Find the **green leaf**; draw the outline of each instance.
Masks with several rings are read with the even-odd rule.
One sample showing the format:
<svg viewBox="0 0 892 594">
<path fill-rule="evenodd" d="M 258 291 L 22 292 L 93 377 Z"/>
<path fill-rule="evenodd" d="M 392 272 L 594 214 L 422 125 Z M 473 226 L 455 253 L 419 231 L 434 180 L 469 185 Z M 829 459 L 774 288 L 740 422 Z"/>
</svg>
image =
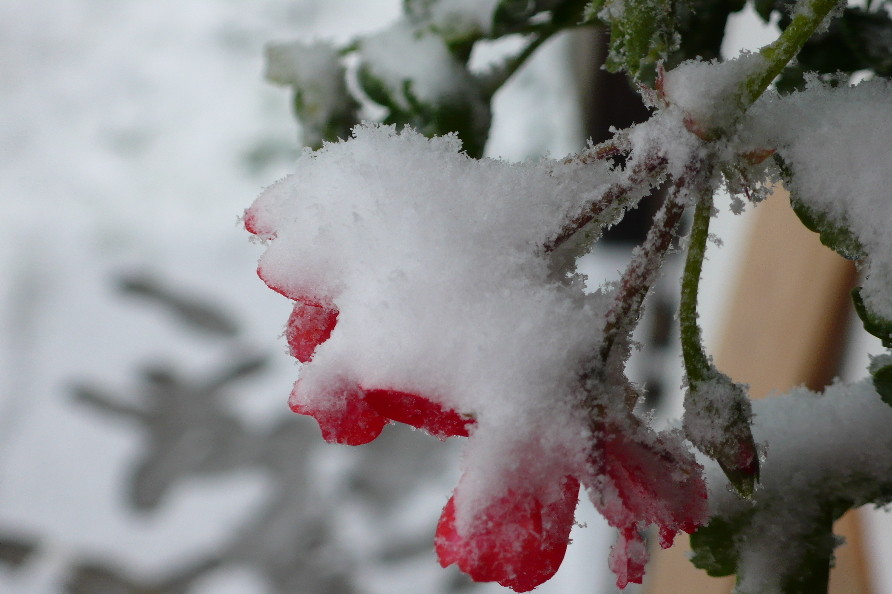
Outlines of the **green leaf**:
<svg viewBox="0 0 892 594">
<path fill-rule="evenodd" d="M 700 528 L 689 537 L 692 550 L 691 562 L 694 566 L 705 571 L 709 576 L 722 577 L 738 573 L 740 557 L 747 546 L 755 546 L 746 537 L 746 533 L 753 529 L 752 522 L 763 520 L 767 509 L 750 509 L 729 518 L 714 516 L 707 525 Z M 824 501 L 804 534 L 800 534 L 795 546 L 801 551 L 795 566 L 782 568 L 783 580 L 780 592 L 787 594 L 811 594 L 817 592 L 826 592 L 830 566 L 835 542 L 832 532 L 833 519 L 839 516 L 844 509 L 848 509 L 851 505 L 836 506 Z"/>
<path fill-rule="evenodd" d="M 886 365 L 873 372 L 873 381 L 874 387 L 881 398 L 887 405 L 892 406 L 892 365 Z"/>
<path fill-rule="evenodd" d="M 851 293 L 855 310 L 862 322 L 865 330 L 872 335 L 881 339 L 883 346 L 888 348 L 892 348 L 892 321 L 883 318 L 873 312 L 869 311 L 861 295 L 862 287 L 857 287 Z"/>
<path fill-rule="evenodd" d="M 361 64 L 357 71 L 357 79 L 361 89 L 371 101 L 383 107 L 393 110 L 398 110 L 400 109 L 390 90 L 385 82 L 376 76 L 366 64 Z"/>
<path fill-rule="evenodd" d="M 795 213 L 806 228 L 819 234 L 821 243 L 838 253 L 845 258 L 851 260 L 859 260 L 867 257 L 864 248 L 852 232 L 847 229 L 846 222 L 835 219 L 827 213 L 822 212 L 807 205 L 795 195 L 791 195 L 791 204 Z"/>
<path fill-rule="evenodd" d="M 437 104 L 424 102 L 414 94 L 412 80 L 403 80 L 399 91 L 390 88 L 364 64 L 358 68 L 358 80 L 363 91 L 374 102 L 387 109 L 388 113 L 383 119 L 383 123 L 400 126 L 409 125 L 428 137 L 456 132 L 462 141 L 464 152 L 475 158 L 482 157 L 490 126 L 491 118 L 489 103 L 478 90 Z"/>
<path fill-rule="evenodd" d="M 348 137 L 353 126 L 359 122 L 359 104 L 348 89 L 346 68 L 342 60 L 343 55 L 352 50 L 325 42 L 307 43 L 297 41 L 288 43 L 271 43 L 266 48 L 266 76 L 269 81 L 291 88 L 293 110 L 300 123 L 303 145 L 318 149 L 324 141 L 332 141 Z"/>
<path fill-rule="evenodd" d="M 690 559 L 694 566 L 705 571 L 709 575 L 713 577 L 719 577 L 731 575 L 737 573 L 738 553 L 735 543 L 737 533 L 749 519 L 748 517 L 736 518 L 734 522 L 718 517 L 713 517 L 708 525 L 701 527 L 690 536 L 692 555 Z"/>
<path fill-rule="evenodd" d="M 319 117 L 320 113 L 325 113 L 316 100 L 307 100 L 307 95 L 301 88 L 294 88 L 293 105 L 294 112 L 303 129 L 303 141 L 305 145 L 315 149 L 322 147 L 322 141 L 335 141 L 339 139 L 348 138 L 353 127 L 360 122 L 357 114 L 359 107 L 358 103 L 345 93 L 343 105 L 344 109 L 332 110 L 325 114 L 324 119 Z"/>
<path fill-rule="evenodd" d="M 491 116 L 488 102 L 479 96 L 465 96 L 463 101 L 456 101 L 431 104 L 422 101 L 413 93 L 411 81 L 404 81 L 403 94 L 409 104 L 409 111 L 404 114 L 405 121 L 398 123 L 408 123 L 427 136 L 443 135 L 453 132 L 457 133 L 467 154 L 475 158 L 482 158 L 491 122 Z"/>
<path fill-rule="evenodd" d="M 675 30 L 673 4 L 671 0 L 641 0 L 634 2 L 622 2 L 618 0 L 595 1 L 587 12 L 589 16 L 594 13 L 600 18 L 610 23 L 611 33 L 609 53 L 605 65 L 608 70 L 614 72 L 625 69 L 633 78 L 651 86 L 655 81 L 657 63 L 666 59 L 669 53 L 678 47 L 678 37 Z"/>
</svg>

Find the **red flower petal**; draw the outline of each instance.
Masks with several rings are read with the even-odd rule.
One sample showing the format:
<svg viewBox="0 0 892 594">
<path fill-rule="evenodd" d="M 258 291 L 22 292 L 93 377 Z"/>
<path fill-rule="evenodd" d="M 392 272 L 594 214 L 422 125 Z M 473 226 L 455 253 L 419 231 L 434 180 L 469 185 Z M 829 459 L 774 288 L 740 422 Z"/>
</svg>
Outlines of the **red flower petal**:
<svg viewBox="0 0 892 594">
<path fill-rule="evenodd" d="M 259 265 L 256 272 L 259 278 L 272 290 L 292 300 L 300 300 L 306 297 L 303 291 L 299 292 L 291 290 L 275 282 L 270 280 L 262 265 Z"/>
<path fill-rule="evenodd" d="M 275 231 L 273 228 L 264 225 L 252 207 L 246 210 L 243 219 L 244 228 L 250 233 L 260 236 L 264 236 L 267 238 L 271 238 L 275 237 Z"/>
<path fill-rule="evenodd" d="M 592 500 L 610 524 L 618 529 L 619 535 L 611 553 L 610 566 L 617 576 L 617 586 L 623 588 L 630 582 L 641 583 L 648 556 L 644 539 L 639 530 L 650 524 L 658 525 L 660 545 L 668 549 L 679 531 L 692 532 L 707 519 L 707 491 L 700 466 L 676 435 L 670 433 L 658 434 L 639 423 L 628 427 L 613 425 L 606 427 L 599 442 L 600 450 L 592 461 L 596 476 L 608 479 L 605 485 L 602 478 L 595 478 L 591 485 Z"/>
<path fill-rule="evenodd" d="M 388 424 L 388 419 L 378 413 L 365 402 L 362 392 L 358 387 L 351 387 L 346 383 L 328 390 L 323 394 L 306 394 L 302 386 L 303 382 L 298 380 L 289 399 L 289 406 L 293 412 L 314 417 L 321 429 L 323 439 L 328 442 L 349 445 L 360 445 L 370 442 L 380 435 L 384 426 Z"/>
<path fill-rule="evenodd" d="M 257 235 L 261 233 L 257 225 L 257 217 L 252 211 L 248 210 L 245 213 L 243 220 L 244 228 L 250 233 Z"/>
<path fill-rule="evenodd" d="M 285 334 L 292 355 L 301 362 L 306 363 L 311 359 L 316 347 L 328 339 L 337 322 L 338 310 L 332 306 L 325 306 L 309 300 L 297 300 L 287 323 Z"/>
<path fill-rule="evenodd" d="M 670 546 L 675 533 L 679 531 L 692 532 L 706 520 L 708 514 L 706 505 L 707 489 L 702 474 L 702 468 L 682 446 L 676 447 L 666 439 L 649 430 L 632 435 L 633 431 L 618 429 L 609 430 L 602 443 L 602 468 L 617 490 L 627 515 L 623 518 L 606 517 L 615 526 L 622 528 L 629 526 L 629 516 L 635 521 L 657 524 L 661 529 L 661 545 Z"/>
<path fill-rule="evenodd" d="M 464 533 L 459 532 L 455 519 L 455 494 L 445 507 L 437 528 L 435 544 L 440 563 L 444 567 L 454 563 L 474 580 L 480 582 L 493 581 L 519 592 L 529 591 L 551 578 L 560 566 L 568 544 L 578 498 L 579 482 L 570 475 L 563 480 L 561 497 L 544 505 L 534 492 L 510 489 L 501 497 L 489 503 Z"/>
<path fill-rule="evenodd" d="M 440 404 L 418 395 L 394 390 L 382 389 L 365 390 L 366 402 L 380 414 L 395 421 L 421 429 L 442 440 L 452 436 L 468 436 L 470 427 L 474 425 L 475 421 L 453 410 L 444 408 Z"/>
<path fill-rule="evenodd" d="M 609 559 L 609 567 L 617 577 L 616 586 L 622 590 L 630 583 L 642 584 L 648 557 L 647 547 L 644 540 L 634 527 L 619 532 L 616 543 L 612 548 Z"/>
</svg>

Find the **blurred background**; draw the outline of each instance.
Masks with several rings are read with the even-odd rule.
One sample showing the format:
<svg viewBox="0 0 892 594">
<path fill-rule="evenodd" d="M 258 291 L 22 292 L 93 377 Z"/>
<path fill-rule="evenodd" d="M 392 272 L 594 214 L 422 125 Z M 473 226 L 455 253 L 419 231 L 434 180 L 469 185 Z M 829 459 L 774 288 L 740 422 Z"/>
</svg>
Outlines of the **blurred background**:
<svg viewBox="0 0 892 594">
<path fill-rule="evenodd" d="M 263 82 L 263 45 L 270 41 L 327 38 L 340 42 L 387 25 L 399 16 L 400 0 L 128 0 L 3 0 L 0 7 L 0 329 L 0 593 L 288 593 L 499 592 L 499 586 L 474 584 L 452 568 L 439 568 L 431 541 L 437 517 L 458 477 L 459 446 L 394 426 L 368 447 L 346 448 L 322 443 L 315 421 L 288 413 L 286 399 L 299 369 L 280 338 L 291 306 L 256 278 L 254 270 L 261 247 L 250 243 L 238 218 L 264 186 L 286 174 L 300 150 L 288 92 Z M 592 40 L 564 35 L 549 42 L 496 96 L 488 155 L 514 160 L 579 151 L 595 125 L 590 116 Z M 584 500 L 566 562 L 557 577 L 537 592 L 615 592 L 605 561 L 614 536 Z M 705 275 L 717 288 L 702 306 L 705 320 L 718 317 L 746 225 L 726 225 L 724 216 L 716 227 L 726 246 L 711 257 Z M 670 412 L 680 378 L 675 354 L 657 353 L 637 370 Z M 748 13 L 736 18 L 725 55 L 769 41 L 773 33 Z M 584 265 L 594 281 L 618 275 L 628 248 L 605 248 Z"/>
<path fill-rule="evenodd" d="M 399 15 L 400 1 L 262 0 L 247 2 L 212 0 L 7 0 L 0 4 L 0 194 L 4 238 L 0 245 L 0 591 L 30 593 L 458 592 L 487 590 L 438 565 L 431 545 L 435 523 L 458 475 L 458 446 L 394 427 L 368 447 L 351 449 L 325 445 L 313 420 L 289 413 L 285 401 L 299 369 L 280 338 L 290 304 L 264 286 L 253 273 L 261 247 L 251 244 L 238 219 L 262 188 L 288 172 L 300 149 L 288 93 L 263 81 L 263 45 L 271 40 L 330 38 L 340 42 L 387 25 Z M 506 156 L 519 159 L 550 150 L 562 155 L 583 145 L 567 91 L 571 73 L 543 68 L 520 78 L 511 110 L 528 112 L 501 143 Z M 608 534 L 589 529 L 580 556 L 606 555 Z M 583 584 L 599 578 L 585 563 L 577 563 Z"/>
</svg>

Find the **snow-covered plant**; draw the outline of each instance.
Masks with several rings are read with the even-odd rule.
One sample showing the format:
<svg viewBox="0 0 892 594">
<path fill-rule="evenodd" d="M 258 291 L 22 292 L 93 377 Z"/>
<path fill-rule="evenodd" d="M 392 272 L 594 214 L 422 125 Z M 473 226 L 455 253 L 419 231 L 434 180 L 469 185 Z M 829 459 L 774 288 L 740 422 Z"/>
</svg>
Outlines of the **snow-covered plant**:
<svg viewBox="0 0 892 594">
<path fill-rule="evenodd" d="M 869 378 L 851 385 L 835 383 L 819 395 L 803 389 L 757 404 L 713 363 L 702 347 L 696 304 L 711 218 L 719 207 L 742 213 L 781 181 L 790 189 L 798 216 L 828 246 L 861 264 L 865 281 L 852 297 L 866 329 L 892 347 L 892 150 L 892 25 L 888 1 L 853 9 L 836 0 L 757 0 L 754 7 L 766 19 L 775 18 L 783 31 L 774 43 L 727 61 L 716 60 L 727 16 L 743 7 L 743 0 L 404 0 L 404 18 L 386 30 L 342 46 L 296 42 L 268 47 L 268 76 L 293 89 L 295 108 L 309 145 L 293 173 L 268 188 L 245 213 L 244 226 L 267 246 L 257 269 L 262 280 L 294 303 L 285 334 L 291 353 L 303 364 L 289 401 L 294 412 L 315 417 L 327 442 L 358 445 L 374 440 L 389 422 L 407 423 L 440 439 L 465 438 L 462 478 L 442 512 L 434 542 L 442 566 L 454 564 L 477 581 L 495 581 L 522 593 L 550 579 L 563 560 L 581 487 L 619 535 L 608 561 L 620 587 L 642 580 L 647 559 L 645 528 L 657 526 L 660 545 L 668 548 L 679 531 L 693 534 L 694 564 L 713 575 L 737 574 L 739 592 L 813 592 L 825 589 L 833 550 L 832 521 L 850 507 L 892 500 L 892 354 L 874 359 Z M 650 119 L 566 159 L 513 163 L 481 158 L 490 122 L 490 98 L 544 41 L 561 30 L 584 25 L 610 27 L 608 69 L 625 71 L 653 111 Z M 625 374 L 635 328 L 666 255 L 681 245 L 686 252 L 679 311 L 686 395 L 684 416 L 673 429 L 657 431 L 634 411 L 643 393 Z M 620 280 L 589 291 L 575 265 L 603 233 L 659 188 L 666 197 Z M 506 36 L 523 40 L 516 54 L 483 74 L 467 67 L 475 44 Z M 690 235 L 679 242 L 683 218 L 691 217 Z M 732 197 L 727 204 L 715 204 L 722 188 Z M 363 113 L 380 121 L 359 123 Z M 862 83 L 848 84 L 856 70 Z"/>
</svg>

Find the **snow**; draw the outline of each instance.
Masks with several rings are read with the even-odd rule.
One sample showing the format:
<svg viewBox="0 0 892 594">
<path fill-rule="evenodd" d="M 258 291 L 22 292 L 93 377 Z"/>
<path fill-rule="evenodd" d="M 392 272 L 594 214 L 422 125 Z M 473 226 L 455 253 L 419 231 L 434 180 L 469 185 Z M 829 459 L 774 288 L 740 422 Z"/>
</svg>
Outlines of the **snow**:
<svg viewBox="0 0 892 594">
<path fill-rule="evenodd" d="M 462 154 L 454 136 L 429 140 L 409 130 L 398 133 L 391 127 L 359 127 L 350 141 L 331 145 L 298 161 L 296 173 L 268 189 L 249 211 L 257 227 L 268 230 L 269 246 L 260 264 L 264 279 L 288 293 L 332 301 L 341 314 L 332 339 L 320 346 L 312 362 L 302 369 L 302 381 L 312 385 L 341 377 L 361 379 L 364 385 L 424 394 L 449 408 L 475 414 L 481 440 L 490 425 L 523 432 L 544 408 L 560 408 L 581 360 L 594 348 L 604 300 L 550 278 L 552 274 L 539 246 L 559 232 L 563 221 L 553 213 L 574 211 L 564 198 L 572 195 L 582 204 L 606 182 L 607 167 L 560 166 L 550 162 L 520 165 L 488 160 L 474 161 Z"/>
<path fill-rule="evenodd" d="M 740 591 L 780 591 L 780 580 L 789 577 L 785 570 L 793 571 L 812 545 L 806 539 L 828 507 L 839 501 L 852 501 L 857 505 L 883 498 L 881 494 L 890 492 L 892 437 L 887 429 L 892 419 L 892 408 L 881 401 L 869 379 L 851 384 L 834 383 L 820 395 L 800 387 L 785 395 L 753 402 L 754 417 L 753 430 L 756 440 L 765 444 L 767 454 L 762 464 L 761 485 L 755 504 L 742 500 L 731 493 L 717 468 L 712 474 L 710 500 L 712 512 L 728 520 L 740 514 L 753 514 L 751 522 L 736 541 L 740 560 Z M 808 427 L 807 431 L 791 430 L 796 426 Z"/>
<path fill-rule="evenodd" d="M 267 79 L 278 84 L 293 87 L 300 103 L 301 124 L 304 131 L 304 142 L 312 147 L 321 145 L 323 138 L 322 133 L 330 123 L 340 117 L 352 115 L 353 103 L 347 91 L 345 68 L 341 63 L 336 46 L 329 42 L 318 42 L 311 44 L 298 41 L 287 43 L 271 43 L 266 46 Z"/>
<path fill-rule="evenodd" d="M 469 38 L 476 34 L 485 36 L 491 33 L 494 13 L 500 0 L 457 0 L 448 2 L 435 2 L 431 8 L 430 22 L 434 29 L 441 33 L 446 39 L 455 38 Z"/>
<path fill-rule="evenodd" d="M 889 100 L 892 95 L 892 83 L 881 78 L 862 82 L 856 86 L 826 87 L 814 81 L 806 90 L 782 99 L 768 100 L 754 107 L 749 116 L 747 142 L 752 146 L 776 147 L 793 174 L 790 190 L 796 198 L 817 212 L 827 214 L 836 225 L 850 228 L 868 255 L 863 295 L 869 308 L 887 319 L 892 319 L 892 298 L 887 289 L 892 279 L 892 265 L 887 256 L 892 252 L 892 204 L 889 200 L 887 172 L 892 170 L 892 155 L 888 150 L 888 140 L 892 135 L 892 113 L 889 109 Z"/>
<path fill-rule="evenodd" d="M 739 108 L 738 99 L 742 89 L 741 83 L 748 76 L 765 68 L 768 64 L 761 55 L 744 51 L 734 58 L 721 62 L 688 61 L 665 74 L 663 81 L 663 91 L 668 102 L 682 111 L 690 127 L 706 134 L 713 134 L 737 119 Z"/>
<path fill-rule="evenodd" d="M 407 101 L 402 92 L 405 81 L 412 81 L 410 92 L 421 102 L 431 104 L 463 102 L 473 88 L 473 82 L 463 65 L 454 58 L 441 37 L 417 28 L 407 22 L 400 21 L 383 31 L 365 38 L 361 42 L 361 58 L 373 74 L 387 85 L 398 100 Z"/>
</svg>

